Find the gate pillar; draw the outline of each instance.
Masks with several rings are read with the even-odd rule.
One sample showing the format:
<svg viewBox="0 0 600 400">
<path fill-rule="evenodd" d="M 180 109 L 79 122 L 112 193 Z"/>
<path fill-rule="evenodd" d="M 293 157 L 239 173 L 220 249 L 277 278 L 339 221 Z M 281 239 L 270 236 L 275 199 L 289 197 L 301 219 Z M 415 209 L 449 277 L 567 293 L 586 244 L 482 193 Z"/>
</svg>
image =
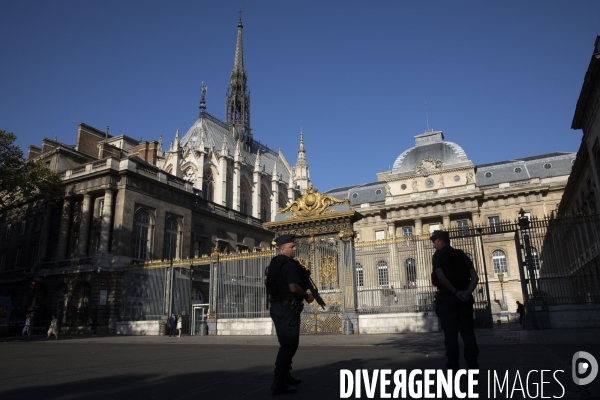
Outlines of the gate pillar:
<svg viewBox="0 0 600 400">
<path fill-rule="evenodd" d="M 300 264 L 311 271 L 311 275 L 327 306 L 324 311 L 314 303 L 304 309 L 302 330 L 306 333 L 342 333 L 342 320 L 350 318 L 357 332 L 358 326 L 357 309 L 357 297 L 354 244 L 355 233 L 353 229 L 354 223 L 362 218 L 362 215 L 355 211 L 347 198 L 341 200 L 321 193 L 311 185 L 304 196 L 279 209 L 274 222 L 264 223 L 265 227 L 274 231 L 277 237 L 283 234 L 295 234 L 297 250 L 296 257 Z"/>
</svg>

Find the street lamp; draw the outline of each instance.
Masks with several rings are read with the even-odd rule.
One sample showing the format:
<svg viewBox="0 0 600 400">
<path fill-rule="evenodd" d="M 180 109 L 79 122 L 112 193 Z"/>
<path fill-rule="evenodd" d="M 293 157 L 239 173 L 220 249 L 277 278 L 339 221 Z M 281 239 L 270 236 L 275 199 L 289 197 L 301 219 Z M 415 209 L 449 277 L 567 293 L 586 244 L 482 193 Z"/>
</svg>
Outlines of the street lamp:
<svg viewBox="0 0 600 400">
<path fill-rule="evenodd" d="M 498 279 L 501 285 L 502 299 L 500 305 L 502 311 L 507 311 L 508 307 L 506 303 L 505 295 L 503 286 L 504 274 L 501 267 L 500 268 L 498 272 Z"/>
</svg>

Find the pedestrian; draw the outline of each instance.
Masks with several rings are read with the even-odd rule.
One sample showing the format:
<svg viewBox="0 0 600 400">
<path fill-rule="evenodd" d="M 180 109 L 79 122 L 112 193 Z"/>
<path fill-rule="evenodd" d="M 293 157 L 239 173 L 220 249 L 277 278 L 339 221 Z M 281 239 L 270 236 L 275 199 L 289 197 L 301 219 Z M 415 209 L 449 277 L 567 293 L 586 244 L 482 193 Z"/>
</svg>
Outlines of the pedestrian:
<svg viewBox="0 0 600 400">
<path fill-rule="evenodd" d="M 516 301 L 517 307 L 516 312 L 519 313 L 519 323 L 522 327 L 523 323 L 523 319 L 525 312 L 525 308 L 523 304 L 518 301 Z"/>
<path fill-rule="evenodd" d="M 474 331 L 473 310 L 474 300 L 472 294 L 478 283 L 478 276 L 470 259 L 462 250 L 455 249 L 450 246 L 449 234 L 445 231 L 435 230 L 430 238 L 436 250 L 432 258 L 433 269 L 432 280 L 439 290 L 436 299 L 440 320 L 445 337 L 445 344 L 447 360 L 446 367 L 455 371 L 459 369 L 459 350 L 458 335 L 460 331 L 464 346 L 464 355 L 468 369 L 479 369 L 478 359 L 479 351 Z"/>
<path fill-rule="evenodd" d="M 28 341 L 30 336 L 29 332 L 31 321 L 31 315 L 32 314 L 28 313 L 26 314 L 25 325 L 22 331 L 22 336 L 21 340 L 25 340 L 27 337 Z"/>
<path fill-rule="evenodd" d="M 275 361 L 274 380 L 271 388 L 272 394 L 288 394 L 297 392 L 295 386 L 301 383 L 301 380 L 293 377 L 290 372 L 292 368 L 291 363 L 299 345 L 300 323 L 300 314 L 303 308 L 303 299 L 310 303 L 314 301 L 313 295 L 305 291 L 301 284 L 299 268 L 303 268 L 294 258 L 296 252 L 295 235 L 286 234 L 276 238 L 276 244 L 279 249 L 279 254 L 272 259 L 265 273 L 267 292 L 270 298 L 270 315 L 274 323 L 280 347 Z"/>
<path fill-rule="evenodd" d="M 393 299 L 395 304 L 397 304 L 398 300 L 397 299 L 397 295 L 394 289 L 394 286 L 391 286 L 391 288 L 393 292 Z"/>
<path fill-rule="evenodd" d="M 177 323 L 178 337 L 181 337 L 182 325 L 182 318 L 181 314 L 178 314 L 177 319 Z"/>
<path fill-rule="evenodd" d="M 175 329 L 177 321 L 177 319 L 174 312 L 171 316 L 168 321 L 169 329 L 169 337 L 171 337 L 175 335 Z"/>
<path fill-rule="evenodd" d="M 52 316 L 52 318 L 47 334 L 47 340 L 49 339 L 51 334 L 55 335 L 55 340 L 59 339 L 58 338 L 58 333 L 57 320 L 55 316 Z"/>
</svg>

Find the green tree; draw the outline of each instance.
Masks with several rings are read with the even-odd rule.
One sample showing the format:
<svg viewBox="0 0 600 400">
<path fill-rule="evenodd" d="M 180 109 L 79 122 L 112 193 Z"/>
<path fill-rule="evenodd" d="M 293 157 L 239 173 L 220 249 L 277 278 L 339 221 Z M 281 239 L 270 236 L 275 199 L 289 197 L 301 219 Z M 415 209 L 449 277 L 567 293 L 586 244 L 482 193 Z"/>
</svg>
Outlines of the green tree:
<svg viewBox="0 0 600 400">
<path fill-rule="evenodd" d="M 22 151 L 19 146 L 14 144 L 16 137 L 13 133 L 0 130 L 0 218 L 5 218 L 7 210 L 38 200 L 44 199 L 53 201 L 61 197 L 63 192 L 63 185 L 59 174 L 46 168 L 41 161 L 24 160 Z"/>
</svg>

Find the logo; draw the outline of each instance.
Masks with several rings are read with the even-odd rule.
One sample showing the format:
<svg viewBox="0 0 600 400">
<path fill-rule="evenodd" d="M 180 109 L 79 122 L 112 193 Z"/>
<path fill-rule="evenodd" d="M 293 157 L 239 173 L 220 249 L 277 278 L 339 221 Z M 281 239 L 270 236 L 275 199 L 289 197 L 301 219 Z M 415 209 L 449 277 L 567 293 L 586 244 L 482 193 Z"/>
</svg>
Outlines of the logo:
<svg viewBox="0 0 600 400">
<path fill-rule="evenodd" d="M 598 364 L 596 359 L 590 353 L 583 351 L 578 351 L 573 355 L 572 362 L 572 378 L 575 384 L 580 385 L 586 385 L 592 382 L 596 377 L 598 373 Z M 590 373 L 587 377 L 582 378 L 578 377 Z"/>
</svg>

